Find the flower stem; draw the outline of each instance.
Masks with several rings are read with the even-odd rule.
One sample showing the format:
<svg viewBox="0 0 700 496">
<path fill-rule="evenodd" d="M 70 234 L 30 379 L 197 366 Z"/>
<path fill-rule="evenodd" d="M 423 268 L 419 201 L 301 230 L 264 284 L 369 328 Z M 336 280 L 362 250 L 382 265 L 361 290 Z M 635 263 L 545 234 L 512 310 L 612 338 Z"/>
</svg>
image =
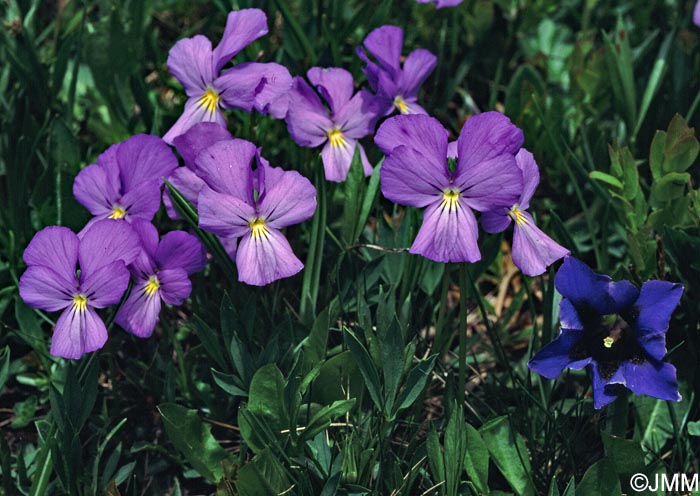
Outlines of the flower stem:
<svg viewBox="0 0 700 496">
<path fill-rule="evenodd" d="M 458 370 L 458 384 L 457 399 L 460 406 L 464 404 L 466 380 L 466 330 L 467 308 L 467 264 L 462 262 L 459 266 L 460 305 L 457 330 L 459 341 L 459 352 L 458 357 L 459 361 Z"/>
</svg>

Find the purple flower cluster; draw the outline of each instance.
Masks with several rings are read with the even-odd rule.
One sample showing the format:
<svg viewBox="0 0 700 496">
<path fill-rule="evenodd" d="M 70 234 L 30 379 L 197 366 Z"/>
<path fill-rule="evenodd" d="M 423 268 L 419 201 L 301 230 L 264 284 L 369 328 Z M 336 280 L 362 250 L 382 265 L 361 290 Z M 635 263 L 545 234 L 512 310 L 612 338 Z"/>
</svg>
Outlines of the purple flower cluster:
<svg viewBox="0 0 700 496">
<path fill-rule="evenodd" d="M 181 231 L 173 231 L 167 234 L 159 244 L 157 230 L 150 222 L 159 208 L 163 178 L 178 168 L 177 158 L 162 139 L 154 136 L 137 135 L 125 141 L 112 146 L 99 156 L 96 163 L 85 168 L 76 177 L 73 190 L 75 196 L 94 216 L 78 235 L 63 227 L 48 227 L 37 233 L 25 251 L 24 260 L 28 267 L 19 282 L 20 295 L 29 306 L 49 311 L 63 310 L 55 325 L 51 348 L 52 355 L 76 359 L 86 353 L 101 348 L 107 340 L 107 328 L 95 310 L 120 303 L 132 279 L 133 287 L 125 303 L 116 314 L 115 321 L 128 332 L 141 337 L 153 334 L 161 308 L 161 299 L 170 305 L 181 305 L 192 289 L 188 276 L 207 265 L 203 247 L 196 237 Z"/>
<path fill-rule="evenodd" d="M 655 280 L 645 282 L 640 289 L 628 281 L 613 282 L 608 276 L 596 274 L 585 264 L 572 257 L 567 257 L 555 276 L 555 286 L 563 297 L 560 304 L 560 316 L 561 330 L 559 336 L 540 350 L 528 363 L 529 368 L 549 379 L 557 378 L 565 368 L 579 370 L 589 366 L 593 379 L 593 396 L 595 408 L 600 408 L 614 400 L 620 387 L 626 387 L 635 393 L 673 401 L 680 401 L 675 368 L 662 360 L 666 354 L 665 338 L 672 313 L 681 298 L 683 286 L 677 283 Z"/>
</svg>

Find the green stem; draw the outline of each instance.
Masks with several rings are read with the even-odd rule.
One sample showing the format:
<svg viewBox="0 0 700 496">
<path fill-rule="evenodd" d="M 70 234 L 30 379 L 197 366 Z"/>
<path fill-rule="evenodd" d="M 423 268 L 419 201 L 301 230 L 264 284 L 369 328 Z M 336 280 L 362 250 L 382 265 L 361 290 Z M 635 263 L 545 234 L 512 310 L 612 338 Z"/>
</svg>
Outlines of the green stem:
<svg viewBox="0 0 700 496">
<path fill-rule="evenodd" d="M 458 357 L 459 361 L 458 370 L 459 375 L 458 380 L 458 384 L 457 399 L 460 406 L 464 404 L 466 381 L 466 330 L 467 308 L 467 267 L 466 263 L 461 263 L 459 267 L 460 303 L 459 317 L 457 329 L 459 340 L 459 353 Z"/>
<path fill-rule="evenodd" d="M 317 168 L 316 178 L 317 194 L 317 209 L 313 219 L 309 247 L 302 284 L 301 300 L 299 313 L 303 322 L 311 323 L 315 319 L 317 299 L 318 298 L 323 251 L 326 229 L 327 201 L 325 177 L 321 168 Z"/>
</svg>

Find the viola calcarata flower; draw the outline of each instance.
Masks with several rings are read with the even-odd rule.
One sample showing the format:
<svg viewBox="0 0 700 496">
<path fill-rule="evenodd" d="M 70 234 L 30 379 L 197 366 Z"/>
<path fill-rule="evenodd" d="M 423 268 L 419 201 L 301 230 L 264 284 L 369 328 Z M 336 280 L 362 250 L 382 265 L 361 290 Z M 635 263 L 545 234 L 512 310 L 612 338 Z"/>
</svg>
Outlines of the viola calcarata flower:
<svg viewBox="0 0 700 496">
<path fill-rule="evenodd" d="M 289 94 L 289 110 L 286 117 L 289 133 L 298 145 L 306 147 L 316 147 L 324 145 L 321 153 L 326 180 L 339 182 L 345 181 L 357 147 L 359 151 L 365 174 L 370 176 L 372 169 L 364 149 L 358 140 L 372 133 L 378 119 L 381 115 L 378 100 L 367 91 L 362 90 L 354 94 L 353 76 L 345 69 L 313 67 L 307 73 L 308 79 L 326 101 L 329 108 L 325 107 L 318 95 L 303 78 L 296 77 L 292 89 Z"/>
<path fill-rule="evenodd" d="M 188 98 L 182 115 L 164 136 L 165 142 L 172 143 L 174 138 L 182 134 L 199 121 L 217 122 L 225 127 L 226 122 L 222 109 L 240 109 L 250 112 L 255 109 L 262 113 L 268 113 L 277 118 L 283 118 L 287 110 L 285 95 L 291 87 L 292 80 L 288 71 L 284 66 L 274 63 L 245 62 L 222 72 L 222 68 L 234 57 L 249 44 L 268 33 L 267 18 L 261 9 L 243 9 L 229 13 L 222 39 L 214 49 L 208 37 L 200 35 L 178 41 L 170 50 L 167 62 L 168 69 L 183 86 Z"/>
<path fill-rule="evenodd" d="M 99 156 L 96 163 L 86 167 L 76 176 L 73 186 L 73 193 L 77 201 L 87 208 L 94 217 L 81 232 L 81 234 L 95 222 L 102 219 L 123 219 L 129 222 L 137 218 L 150 221 L 159 209 L 163 179 L 171 174 L 178 166 L 177 159 L 168 145 L 159 137 L 148 135 L 136 135 L 120 143 L 114 144 Z"/>
<path fill-rule="evenodd" d="M 491 233 L 503 232 L 513 221 L 514 229 L 512 251 L 512 258 L 515 265 L 526 275 L 533 276 L 542 274 L 550 264 L 570 253 L 567 249 L 559 245 L 536 226 L 533 218 L 527 211 L 530 205 L 530 201 L 539 183 L 540 177 L 538 167 L 531 153 L 525 149 L 521 149 L 516 156 L 516 162 L 523 175 L 523 189 L 518 201 L 508 208 L 503 207 L 497 210 L 484 212 L 481 217 L 481 224 L 485 231 Z"/>
<path fill-rule="evenodd" d="M 285 171 L 281 168 L 271 167 L 266 160 L 257 160 L 257 168 L 252 170 L 253 159 L 260 154 L 254 144 L 239 138 L 214 143 L 197 156 L 196 165 L 198 173 L 205 183 L 198 196 L 199 227 L 207 231 L 225 238 L 240 238 L 236 256 L 239 280 L 251 285 L 263 286 L 279 279 L 292 276 L 302 270 L 303 264 L 294 254 L 281 229 L 305 221 L 313 215 L 316 207 L 316 190 L 308 180 L 296 171 Z"/>
<path fill-rule="evenodd" d="M 125 330 L 139 337 L 147 337 L 151 336 L 158 321 L 162 301 L 170 305 L 177 306 L 181 305 L 191 292 L 190 275 L 202 270 L 207 263 L 206 254 L 203 246 L 196 236 L 182 231 L 170 231 L 159 240 L 157 229 L 149 222 L 138 220 L 131 225 L 139 237 L 142 249 L 140 253 L 129 266 L 134 284 L 129 296 L 119 310 L 114 321 Z"/>
<path fill-rule="evenodd" d="M 488 112 L 471 117 L 463 127 L 457 142 L 458 159 L 448 161 L 448 132 L 436 119 L 422 115 L 393 116 L 381 125 L 375 137 L 375 142 L 387 156 L 381 168 L 381 188 L 385 197 L 399 204 L 421 208 L 425 207 L 423 223 L 409 251 L 439 262 L 475 262 L 482 258 L 477 244 L 478 232 L 477 220 L 472 210 L 487 211 L 512 206 L 520 197 L 523 187 L 522 171 L 517 166 L 515 156 L 524 141 L 522 131 L 512 124 L 508 118 L 497 112 Z"/>
<path fill-rule="evenodd" d="M 362 69 L 366 76 L 369 84 L 381 103 L 382 115 L 388 115 L 396 110 L 402 114 L 426 114 L 426 112 L 417 102 L 418 91 L 423 83 L 436 67 L 437 59 L 432 53 L 424 49 L 417 49 L 408 54 L 402 64 L 401 59 L 401 54 L 403 42 L 403 30 L 397 26 L 385 25 L 370 32 L 363 42 L 363 47 L 358 47 L 356 53 L 366 64 Z M 376 62 L 371 60 L 367 53 L 373 56 Z"/>
<path fill-rule="evenodd" d="M 51 355 L 78 360 L 83 354 L 102 348 L 108 337 L 106 326 L 95 310 L 119 303 L 129 283 L 129 272 L 127 267 L 138 255 L 141 249 L 138 237 L 129 224 L 123 221 L 100 220 L 87 229 L 81 239 L 68 228 L 56 226 L 44 228 L 36 234 L 24 252 L 23 258 L 28 268 L 21 277 L 19 283 L 20 297 L 31 307 L 51 312 L 63 310 L 55 324 L 50 351 Z"/>
</svg>

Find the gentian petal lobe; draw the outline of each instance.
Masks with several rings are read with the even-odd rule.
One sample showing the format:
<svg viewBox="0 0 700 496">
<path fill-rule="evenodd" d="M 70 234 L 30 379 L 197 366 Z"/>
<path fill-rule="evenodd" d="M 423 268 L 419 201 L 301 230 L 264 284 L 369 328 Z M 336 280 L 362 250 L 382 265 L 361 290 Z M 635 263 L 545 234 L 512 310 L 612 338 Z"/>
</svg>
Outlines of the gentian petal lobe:
<svg viewBox="0 0 700 496">
<path fill-rule="evenodd" d="M 558 377 L 565 368 L 582 369 L 591 362 L 590 358 L 576 361 L 570 357 L 572 350 L 579 342 L 583 338 L 584 332 L 580 330 L 562 329 L 558 337 L 538 351 L 534 357 L 528 363 L 528 368 L 548 379 L 554 379 Z"/>
<path fill-rule="evenodd" d="M 624 374 L 626 381 L 626 386 L 634 393 L 640 395 L 646 395 L 663 400 L 678 401 L 682 399 L 680 394 L 679 394 L 675 367 L 668 363 L 652 361 L 645 361 L 641 363 L 635 363 L 629 362 L 624 365 Z"/>
<path fill-rule="evenodd" d="M 640 344 L 650 356 L 657 360 L 662 360 L 666 353 L 665 338 L 672 313 L 677 306 L 683 293 L 683 288 L 682 284 L 654 280 L 645 282 L 642 286 L 639 297 L 635 303 L 638 314 L 635 331 Z"/>
</svg>

